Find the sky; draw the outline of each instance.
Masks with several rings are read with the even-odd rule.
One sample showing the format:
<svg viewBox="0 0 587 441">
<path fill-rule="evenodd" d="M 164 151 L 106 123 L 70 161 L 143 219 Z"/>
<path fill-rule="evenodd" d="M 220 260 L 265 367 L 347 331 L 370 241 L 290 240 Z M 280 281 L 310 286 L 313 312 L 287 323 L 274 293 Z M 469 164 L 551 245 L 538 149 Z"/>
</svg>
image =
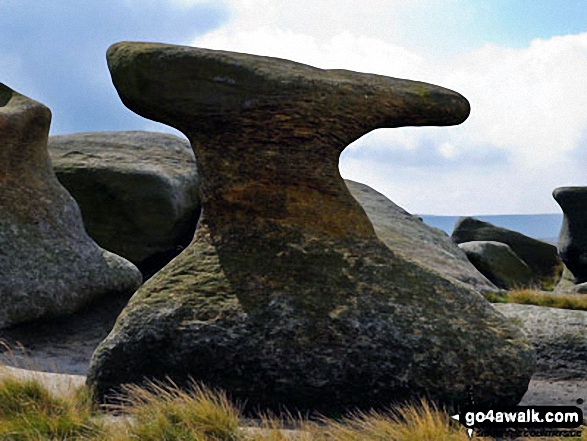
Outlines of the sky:
<svg viewBox="0 0 587 441">
<path fill-rule="evenodd" d="M 587 12 L 583 0 L 325 0 L 214 0 L 0 0 L 0 82 L 47 105 L 53 111 L 52 135 L 89 131 L 132 130 L 174 131 L 168 127 L 139 117 L 122 105 L 111 82 L 104 55 L 109 45 L 122 40 L 162 42 L 280 57 L 324 68 L 346 69 L 428 82 L 458 91 L 471 102 L 471 116 L 460 126 L 382 129 L 371 132 L 349 146 L 340 157 L 341 176 L 370 185 L 412 213 L 446 215 L 560 213 L 550 193 L 556 186 L 587 185 Z"/>
</svg>

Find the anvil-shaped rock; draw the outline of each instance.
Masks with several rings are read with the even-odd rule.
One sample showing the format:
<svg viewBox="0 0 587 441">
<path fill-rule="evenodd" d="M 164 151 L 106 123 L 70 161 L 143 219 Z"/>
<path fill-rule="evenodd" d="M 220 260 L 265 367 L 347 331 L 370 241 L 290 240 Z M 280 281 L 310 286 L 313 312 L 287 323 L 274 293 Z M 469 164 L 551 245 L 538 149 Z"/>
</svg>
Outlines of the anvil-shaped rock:
<svg viewBox="0 0 587 441">
<path fill-rule="evenodd" d="M 295 409 L 329 412 L 389 405 L 393 401 L 424 395 L 448 403 L 465 403 L 472 396 L 476 403 L 516 403 L 524 393 L 535 365 L 533 351 L 519 330 L 505 320 L 482 297 L 400 257 L 378 240 L 365 213 L 349 193 L 337 169 L 340 152 L 351 142 L 375 128 L 411 125 L 447 125 L 461 123 L 469 114 L 469 102 L 456 92 L 428 84 L 340 70 L 323 70 L 280 59 L 186 47 L 144 43 L 118 43 L 106 54 L 114 83 L 125 105 L 142 116 L 177 127 L 191 140 L 199 168 L 203 212 L 192 244 L 136 294 L 117 322 L 115 329 L 95 352 L 88 381 L 100 396 L 124 383 L 168 376 L 180 383 L 189 378 L 226 389 L 233 397 L 245 400 L 250 408 Z"/>
</svg>

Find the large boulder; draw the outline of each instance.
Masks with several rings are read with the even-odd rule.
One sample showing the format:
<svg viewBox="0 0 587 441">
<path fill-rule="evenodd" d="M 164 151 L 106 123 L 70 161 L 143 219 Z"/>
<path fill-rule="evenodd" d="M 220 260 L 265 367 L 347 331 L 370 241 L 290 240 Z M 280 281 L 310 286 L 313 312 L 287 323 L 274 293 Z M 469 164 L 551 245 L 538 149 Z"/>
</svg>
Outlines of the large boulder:
<svg viewBox="0 0 587 441">
<path fill-rule="evenodd" d="M 539 284 L 546 288 L 552 289 L 560 277 L 562 270 L 562 264 L 558 256 L 556 247 L 547 243 L 531 238 L 520 233 L 469 217 L 463 217 L 457 222 L 451 237 L 459 244 L 474 241 L 490 241 L 503 243 L 509 246 L 516 255 L 527 264 L 534 274 L 534 283 Z"/>
<path fill-rule="evenodd" d="M 506 304 L 494 304 L 495 308 L 518 325 L 524 328 L 531 343 L 535 346 L 537 354 L 537 364 L 536 377 L 558 380 L 569 380 L 574 379 L 585 380 L 587 376 L 587 311 L 581 311 L 543 307 L 532 305 Z"/>
<path fill-rule="evenodd" d="M 459 248 L 464 251 L 470 262 L 483 274 L 497 286 L 504 289 L 510 289 L 527 287 L 531 285 L 533 280 L 533 274 L 531 270 L 512 250 L 509 246 L 501 242 L 485 241 L 473 241 L 459 244 Z"/>
<path fill-rule="evenodd" d="M 7 327 L 23 322 L 70 314 L 98 298 L 110 294 L 132 294 L 141 283 L 141 274 L 130 262 L 102 249 L 86 234 L 79 209 L 75 201 L 56 179 L 47 152 L 47 140 L 51 117 L 50 109 L 18 93 L 0 83 L 0 327 Z"/>
<path fill-rule="evenodd" d="M 438 273 L 454 282 L 461 283 L 469 288 L 482 293 L 487 292 L 499 292 L 500 290 L 473 266 L 465 254 L 444 231 L 426 225 L 419 217 L 412 215 L 369 186 L 349 180 L 344 180 L 351 194 L 359 203 L 364 210 L 373 226 L 377 237 L 393 251 L 405 259 Z"/>
<path fill-rule="evenodd" d="M 472 397 L 478 404 L 515 404 L 522 398 L 534 369 L 534 352 L 519 329 L 507 321 L 480 295 L 401 257 L 379 241 L 367 216 L 349 192 L 338 171 L 338 156 L 349 143 L 377 127 L 460 124 L 469 114 L 468 101 L 455 92 L 428 84 L 339 70 L 327 71 L 280 59 L 186 47 L 146 43 L 118 43 L 106 54 L 113 81 L 123 102 L 138 114 L 178 127 L 191 140 L 199 167 L 202 211 L 195 237 L 189 247 L 143 286 L 129 302 L 108 338 L 98 347 L 91 362 L 88 383 L 100 398 L 127 383 L 168 377 L 183 385 L 190 378 L 227 390 L 232 397 L 246 402 L 249 408 L 304 410 L 326 413 L 383 406 L 424 395 L 448 405 L 467 402 Z"/>
<path fill-rule="evenodd" d="M 129 260 L 136 265 L 147 279 L 160 269 L 188 245 L 193 237 L 199 214 L 198 178 L 194 154 L 188 142 L 172 135 L 159 133 L 132 131 L 119 132 L 82 133 L 50 137 L 48 145 L 52 163 L 58 179 L 79 203 L 87 232 L 100 246 Z"/>
<path fill-rule="evenodd" d="M 560 232 L 557 246 L 560 257 L 573 275 L 575 284 L 587 283 L 587 187 L 562 187 L 554 190 L 553 196 L 560 206 L 564 214 L 563 223 Z"/>
</svg>

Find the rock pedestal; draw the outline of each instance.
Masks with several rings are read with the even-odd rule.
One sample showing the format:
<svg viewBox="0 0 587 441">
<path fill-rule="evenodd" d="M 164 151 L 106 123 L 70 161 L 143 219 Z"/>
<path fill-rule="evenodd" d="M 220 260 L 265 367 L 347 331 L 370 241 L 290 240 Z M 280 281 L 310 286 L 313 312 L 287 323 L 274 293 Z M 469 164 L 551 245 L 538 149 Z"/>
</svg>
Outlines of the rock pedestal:
<svg viewBox="0 0 587 441">
<path fill-rule="evenodd" d="M 566 266 L 574 275 L 576 284 L 587 282 L 587 187 L 562 187 L 554 190 L 553 195 L 554 198 L 560 206 L 564 214 L 563 223 L 559 235 L 557 247 L 560 256 Z"/>
<path fill-rule="evenodd" d="M 385 406 L 393 402 L 424 395 L 447 404 L 468 402 L 514 404 L 523 396 L 534 367 L 534 352 L 519 330 L 501 316 L 481 296 L 395 254 L 377 238 L 368 217 L 348 191 L 338 171 L 338 155 L 351 142 L 375 128 L 411 125 L 447 125 L 461 123 L 469 114 L 469 104 L 460 94 L 428 84 L 339 70 L 327 71 L 280 59 L 186 47 L 146 43 L 118 43 L 106 54 L 113 81 L 124 104 L 138 114 L 177 127 L 191 140 L 199 167 L 202 214 L 191 245 L 138 291 L 120 317 L 114 329 L 93 355 L 88 381 L 100 397 L 124 383 L 168 376 L 180 384 L 191 378 L 226 390 L 234 398 L 246 401 L 248 408 L 307 410 L 328 413 Z"/>
<path fill-rule="evenodd" d="M 141 284 L 141 274 L 131 263 L 98 247 L 86 234 L 79 209 L 75 201 L 59 183 L 52 169 L 47 150 L 47 140 L 51 117 L 50 110 L 43 105 L 17 93 L 0 82 L 0 328 L 24 322 L 70 314 L 97 298 L 109 294 L 131 295 Z"/>
</svg>

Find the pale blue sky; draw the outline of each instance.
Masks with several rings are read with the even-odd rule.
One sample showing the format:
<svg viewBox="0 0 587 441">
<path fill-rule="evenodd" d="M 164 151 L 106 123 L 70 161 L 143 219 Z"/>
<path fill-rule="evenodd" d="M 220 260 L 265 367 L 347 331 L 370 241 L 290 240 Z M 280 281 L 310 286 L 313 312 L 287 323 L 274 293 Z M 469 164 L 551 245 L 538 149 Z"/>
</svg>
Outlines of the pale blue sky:
<svg viewBox="0 0 587 441">
<path fill-rule="evenodd" d="M 443 52 L 452 51 L 472 50 L 489 43 L 511 47 L 525 47 L 535 38 L 549 38 L 556 35 L 576 34 L 587 31 L 587 4 L 581 0 L 454 0 L 434 1 L 412 2 L 408 1 L 400 8 L 404 9 L 407 19 L 400 27 L 403 40 L 416 47 L 426 46 Z"/>
<path fill-rule="evenodd" d="M 549 194 L 554 187 L 564 185 L 587 185 L 587 113 L 587 85 L 587 8 L 583 1 L 505 0 L 301 0 L 294 2 L 271 0 L 230 0 L 206 2 L 199 0 L 0 0 L 0 81 L 46 104 L 53 110 L 52 134 L 92 131 L 147 129 L 160 131 L 170 129 L 138 117 L 124 107 L 117 96 L 106 68 L 105 51 L 110 44 L 126 39 L 183 44 L 277 56 L 328 68 L 343 68 L 431 82 L 458 90 L 471 101 L 471 118 L 457 128 L 401 129 L 373 132 L 348 148 L 341 158 L 342 175 L 369 184 L 412 212 L 437 214 L 524 213 L 555 212 L 559 210 Z"/>
<path fill-rule="evenodd" d="M 140 128 L 144 120 L 131 114 L 121 104 L 111 83 L 105 60 L 106 50 L 112 43 L 123 40 L 146 40 L 185 44 L 195 37 L 218 26 L 228 19 L 229 11 L 224 4 L 198 4 L 190 6 L 166 1 L 142 0 L 0 0 L 0 80 L 11 87 L 48 105 L 53 111 L 52 134 L 59 134 L 72 132 Z"/>
</svg>

